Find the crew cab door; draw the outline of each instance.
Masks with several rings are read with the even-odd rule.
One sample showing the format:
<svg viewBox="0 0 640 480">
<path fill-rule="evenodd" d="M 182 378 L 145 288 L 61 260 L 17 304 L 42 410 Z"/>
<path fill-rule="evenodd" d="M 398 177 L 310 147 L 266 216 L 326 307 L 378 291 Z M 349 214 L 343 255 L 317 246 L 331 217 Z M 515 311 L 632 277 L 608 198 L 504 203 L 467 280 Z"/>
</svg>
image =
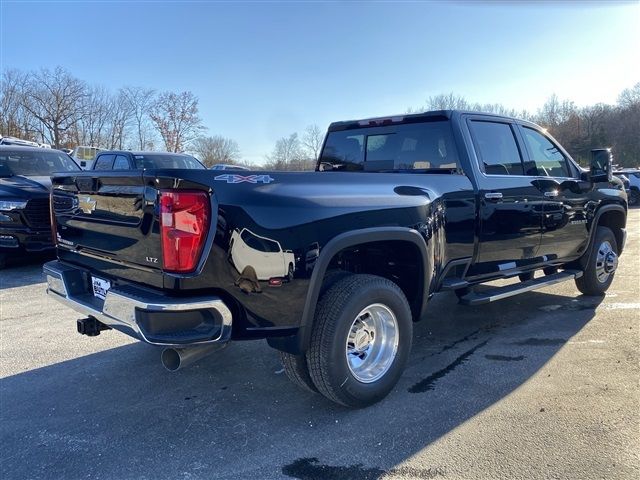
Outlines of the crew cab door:
<svg viewBox="0 0 640 480">
<path fill-rule="evenodd" d="M 525 153 L 528 159 L 527 164 L 531 165 L 531 173 L 538 176 L 534 182 L 542 193 L 544 205 L 542 221 L 542 237 L 538 255 L 546 257 L 545 261 L 571 258 L 583 253 L 587 246 L 589 235 L 587 228 L 586 206 L 588 201 L 589 184 L 580 180 L 579 172 L 569 159 L 568 154 L 550 137 L 544 132 L 530 125 L 520 124 L 519 128 L 523 141 Z"/>
<path fill-rule="evenodd" d="M 473 269 L 469 273 L 470 275 L 506 272 L 535 263 L 541 239 L 543 207 L 543 194 L 533 182 L 534 178 L 526 175 L 524 159 L 517 125 L 511 120 L 479 115 L 468 117 L 466 123 L 468 127 L 475 155 L 479 172 L 477 176 L 479 193 L 479 242 Z"/>
</svg>

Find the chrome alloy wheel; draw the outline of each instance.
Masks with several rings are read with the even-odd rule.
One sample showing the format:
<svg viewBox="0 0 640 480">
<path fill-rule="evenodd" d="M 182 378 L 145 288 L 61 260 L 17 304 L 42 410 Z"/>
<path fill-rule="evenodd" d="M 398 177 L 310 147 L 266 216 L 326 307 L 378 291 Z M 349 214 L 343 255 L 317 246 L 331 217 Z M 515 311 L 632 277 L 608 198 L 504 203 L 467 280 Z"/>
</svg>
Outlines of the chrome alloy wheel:
<svg viewBox="0 0 640 480">
<path fill-rule="evenodd" d="M 381 378 L 391 366 L 397 354 L 399 339 L 398 323 L 395 314 L 385 305 L 377 303 L 368 306 L 359 313 L 352 324 L 346 342 L 346 356 L 349 369 L 353 376 L 362 383 L 372 383 Z"/>
<path fill-rule="evenodd" d="M 608 240 L 600 244 L 597 253 L 595 267 L 597 280 L 601 283 L 605 283 L 611 274 L 616 270 L 618 263 L 618 257 Z"/>
</svg>

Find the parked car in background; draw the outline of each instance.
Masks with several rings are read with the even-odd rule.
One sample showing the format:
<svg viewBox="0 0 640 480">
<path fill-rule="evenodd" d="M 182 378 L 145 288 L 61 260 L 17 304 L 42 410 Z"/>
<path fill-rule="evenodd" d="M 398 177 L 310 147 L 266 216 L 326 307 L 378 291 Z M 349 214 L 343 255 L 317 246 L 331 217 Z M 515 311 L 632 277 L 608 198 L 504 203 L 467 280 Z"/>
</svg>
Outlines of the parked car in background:
<svg viewBox="0 0 640 480">
<path fill-rule="evenodd" d="M 187 154 L 164 152 L 142 152 L 120 151 L 101 151 L 97 156 L 93 165 L 92 170 L 132 170 L 155 169 L 171 169 L 175 168 L 184 169 L 206 169 L 206 167 L 194 157 Z"/>
<path fill-rule="evenodd" d="M 67 173 L 81 171 L 77 164 L 64 152 L 40 148 L 9 145 L 1 145 L 0 150 L 0 268 L 4 267 L 7 257 L 34 252 L 41 252 L 55 248 L 51 234 L 49 198 L 51 185 L 50 176 L 55 173 Z"/>
<path fill-rule="evenodd" d="M 81 168 L 85 170 L 89 170 L 92 168 L 94 160 L 97 154 L 103 150 L 103 149 L 97 147 L 89 146 L 76 146 L 72 151 L 71 156 L 78 164 Z"/>
<path fill-rule="evenodd" d="M 619 177 L 623 181 L 628 197 L 628 202 L 630 206 L 636 206 L 640 204 L 640 169 L 625 169 L 614 172 L 614 175 Z"/>
<path fill-rule="evenodd" d="M 41 144 L 31 141 L 21 139 L 14 137 L 0 137 L 0 145 L 7 145 L 24 146 L 37 147 L 41 147 Z M 50 148 L 50 146 L 47 147 Z"/>
<path fill-rule="evenodd" d="M 251 169 L 244 166 L 229 164 L 216 164 L 209 168 L 212 170 L 243 170 L 247 171 Z"/>
</svg>

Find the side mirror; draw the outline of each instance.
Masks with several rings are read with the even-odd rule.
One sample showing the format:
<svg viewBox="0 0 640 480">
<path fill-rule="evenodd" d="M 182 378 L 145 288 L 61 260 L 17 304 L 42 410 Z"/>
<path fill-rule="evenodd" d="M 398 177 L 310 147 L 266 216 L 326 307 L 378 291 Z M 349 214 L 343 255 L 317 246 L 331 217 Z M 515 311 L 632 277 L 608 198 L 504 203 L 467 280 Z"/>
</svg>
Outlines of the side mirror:
<svg viewBox="0 0 640 480">
<path fill-rule="evenodd" d="M 605 182 L 612 182 L 612 170 L 613 158 L 610 147 L 605 149 L 591 149 L 590 170 L 590 179 L 592 183 Z"/>
</svg>

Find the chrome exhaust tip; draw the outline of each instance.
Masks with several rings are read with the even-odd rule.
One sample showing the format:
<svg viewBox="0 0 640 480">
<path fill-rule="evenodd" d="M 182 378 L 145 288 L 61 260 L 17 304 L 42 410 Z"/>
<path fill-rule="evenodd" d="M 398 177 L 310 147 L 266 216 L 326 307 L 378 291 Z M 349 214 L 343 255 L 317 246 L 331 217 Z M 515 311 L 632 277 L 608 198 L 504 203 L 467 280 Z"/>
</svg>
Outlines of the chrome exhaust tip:
<svg viewBox="0 0 640 480">
<path fill-rule="evenodd" d="M 224 348 L 227 344 L 209 344 L 205 345 L 182 348 L 166 348 L 162 351 L 161 358 L 162 365 L 169 371 L 174 372 L 184 368 L 205 357 L 215 352 Z"/>
</svg>

